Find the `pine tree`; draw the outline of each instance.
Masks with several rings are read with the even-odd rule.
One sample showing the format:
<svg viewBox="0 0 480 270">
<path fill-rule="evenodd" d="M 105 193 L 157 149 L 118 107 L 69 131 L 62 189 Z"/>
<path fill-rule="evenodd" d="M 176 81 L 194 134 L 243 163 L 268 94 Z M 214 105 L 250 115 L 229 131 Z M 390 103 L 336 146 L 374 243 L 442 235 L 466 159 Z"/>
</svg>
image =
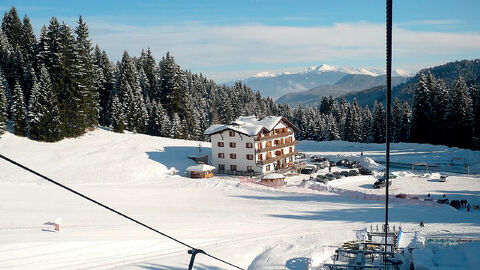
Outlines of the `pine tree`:
<svg viewBox="0 0 480 270">
<path fill-rule="evenodd" d="M 176 113 L 174 113 L 171 123 L 170 132 L 170 138 L 180 138 L 181 134 L 181 120 L 178 114 Z"/>
<path fill-rule="evenodd" d="M 375 101 L 373 111 L 372 133 L 373 142 L 376 143 L 384 143 L 385 141 L 385 133 L 386 117 L 386 113 L 384 109 L 383 104 Z"/>
<path fill-rule="evenodd" d="M 367 105 L 365 109 L 364 108 L 362 123 L 362 131 L 361 142 L 366 143 L 372 142 L 373 141 L 372 132 L 371 134 L 372 130 L 373 117 L 368 105 Z"/>
<path fill-rule="evenodd" d="M 31 139 L 50 142 L 61 140 L 60 127 L 61 126 L 60 119 L 60 113 L 57 104 L 58 102 L 54 93 L 48 72 L 45 67 L 41 67 L 39 82 L 35 82 L 33 87 L 31 96 L 29 102 L 29 108 L 27 121 L 28 133 Z"/>
<path fill-rule="evenodd" d="M 160 84 L 161 94 L 162 98 L 161 103 L 166 105 L 166 109 L 171 116 L 175 113 L 179 113 L 183 115 L 186 113 L 185 107 L 186 89 L 186 83 L 184 74 L 176 63 L 173 57 L 168 51 L 166 55 L 160 62 Z"/>
<path fill-rule="evenodd" d="M 430 143 L 436 144 L 445 143 L 446 134 L 446 130 L 447 126 L 445 124 L 446 111 L 448 106 L 449 100 L 449 92 L 444 81 L 440 80 L 436 80 L 434 87 L 432 88 L 431 107 L 431 124 L 432 136 L 430 139 Z"/>
<path fill-rule="evenodd" d="M 353 142 L 360 142 L 361 140 L 362 126 L 362 121 L 360 109 L 358 105 L 357 101 L 354 97 L 353 103 L 351 106 L 347 106 L 347 113 L 345 123 L 345 130 L 344 134 L 345 140 Z"/>
<path fill-rule="evenodd" d="M 401 127 L 399 133 L 399 141 L 402 142 L 406 142 L 410 141 L 410 130 L 411 126 L 412 110 L 407 101 L 403 102 L 402 111 L 403 111 L 402 116 Z"/>
<path fill-rule="evenodd" d="M 475 86 L 471 88 L 472 93 L 472 97 L 473 111 L 472 110 L 473 116 L 473 136 L 475 144 L 476 149 L 480 149 L 480 85 Z"/>
<path fill-rule="evenodd" d="M 82 113 L 80 114 L 85 118 L 82 120 L 84 127 L 90 127 L 98 125 L 99 114 L 100 110 L 99 100 L 99 95 L 97 91 L 98 85 L 94 82 L 98 80 L 99 76 L 97 67 L 94 65 L 91 53 L 92 49 L 92 45 L 89 39 L 89 33 L 88 28 L 81 15 L 78 21 L 78 25 L 75 31 L 77 37 L 76 41 L 78 49 L 78 66 L 79 64 L 77 83 L 81 100 L 80 109 Z"/>
<path fill-rule="evenodd" d="M 8 39 L 9 44 L 15 49 L 19 49 L 21 45 L 23 36 L 22 29 L 22 23 L 18 15 L 17 11 L 15 7 L 11 7 L 8 13 L 6 12 L 2 20 L 2 27 L 1 25 L 2 30 L 5 34 Z"/>
<path fill-rule="evenodd" d="M 0 70 L 0 135 L 4 134 L 6 130 L 7 118 L 7 105 L 6 88 L 5 86 L 6 82 L 2 72 Z"/>
<path fill-rule="evenodd" d="M 34 32 L 33 28 L 30 22 L 30 19 L 25 15 L 23 19 L 22 32 L 22 36 L 23 36 L 21 44 L 21 48 L 23 56 L 26 62 L 30 65 L 32 65 L 34 61 L 35 55 L 35 49 L 37 45 L 37 41 Z"/>
<path fill-rule="evenodd" d="M 431 136 L 430 123 L 430 90 L 428 84 L 426 75 L 424 73 L 420 73 L 419 81 L 416 89 L 415 90 L 413 104 L 413 111 L 411 131 L 411 138 L 413 142 L 424 143 L 428 143 Z"/>
<path fill-rule="evenodd" d="M 449 124 L 449 137 L 447 142 L 449 146 L 457 146 L 467 148 L 471 146 L 472 140 L 472 101 L 465 82 L 463 78 L 459 77 L 456 81 L 450 99 L 447 116 L 447 121 Z"/>
<path fill-rule="evenodd" d="M 393 109 L 392 108 L 391 126 L 392 142 L 399 142 L 401 137 L 401 132 L 403 117 L 404 112 L 403 111 L 403 106 L 397 96 L 394 100 Z"/>
<path fill-rule="evenodd" d="M 113 95 L 110 112 L 111 112 L 110 120 L 113 131 L 119 133 L 123 133 L 124 131 L 125 125 L 125 121 L 122 104 L 121 104 L 120 100 L 117 95 Z"/>
<path fill-rule="evenodd" d="M 19 83 L 17 79 L 15 84 L 13 94 L 12 117 L 14 122 L 13 126 L 15 135 L 23 136 L 27 136 L 26 115 L 26 111 L 24 99 L 23 92 Z"/>
<path fill-rule="evenodd" d="M 167 113 L 165 113 L 162 115 L 161 128 L 161 134 L 159 134 L 163 137 L 170 137 L 171 133 L 171 126 L 172 126 L 170 118 Z"/>
</svg>

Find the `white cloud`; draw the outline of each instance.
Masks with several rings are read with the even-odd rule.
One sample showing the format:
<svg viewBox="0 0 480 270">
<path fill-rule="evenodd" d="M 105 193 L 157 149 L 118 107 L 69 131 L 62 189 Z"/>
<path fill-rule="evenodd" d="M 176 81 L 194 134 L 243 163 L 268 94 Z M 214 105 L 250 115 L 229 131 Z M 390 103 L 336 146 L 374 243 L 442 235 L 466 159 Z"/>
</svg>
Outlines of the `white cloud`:
<svg viewBox="0 0 480 270">
<path fill-rule="evenodd" d="M 232 78 L 244 77 L 247 73 L 248 67 L 252 67 L 251 75 L 263 70 L 258 70 L 258 66 L 273 65 L 277 67 L 283 63 L 288 70 L 288 63 L 319 63 L 361 61 L 378 62 L 379 66 L 383 66 L 385 29 L 383 24 L 362 23 L 340 23 L 329 26 L 303 27 L 271 26 L 257 24 L 229 26 L 215 26 L 196 23 L 177 25 L 142 27 L 96 22 L 88 19 L 92 39 L 108 52 L 112 59 L 120 59 L 124 49 L 137 56 L 142 48 L 150 47 L 157 58 L 161 57 L 166 51 L 171 51 L 183 68 L 190 68 L 196 72 L 202 72 L 220 81 Z M 406 30 L 396 25 L 393 34 L 394 56 L 400 59 L 416 61 L 419 56 L 443 56 L 464 54 L 468 55 L 480 53 L 480 33 L 423 32 Z M 426 63 L 417 63 L 419 68 Z"/>
</svg>

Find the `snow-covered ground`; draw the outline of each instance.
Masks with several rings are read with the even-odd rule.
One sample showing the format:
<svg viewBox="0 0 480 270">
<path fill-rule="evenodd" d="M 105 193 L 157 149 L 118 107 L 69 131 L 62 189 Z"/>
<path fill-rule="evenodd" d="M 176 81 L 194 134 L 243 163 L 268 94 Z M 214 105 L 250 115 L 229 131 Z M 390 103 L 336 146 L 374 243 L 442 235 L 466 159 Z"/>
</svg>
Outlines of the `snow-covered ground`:
<svg viewBox="0 0 480 270">
<path fill-rule="evenodd" d="M 303 269 L 311 257 L 317 264 L 328 258 L 339 244 L 354 237 L 353 230 L 384 222 L 384 211 L 382 202 L 352 199 L 312 190 L 308 193 L 290 186 L 282 189 L 260 188 L 241 184 L 239 178 L 217 176 L 212 179 L 190 179 L 181 176 L 187 167 L 194 163 L 185 156 L 210 154 L 210 143 L 168 139 L 137 134 L 118 134 L 99 129 L 75 139 L 67 139 L 57 143 L 39 143 L 7 133 L 0 138 L 0 153 L 9 157 L 168 234 L 246 269 Z M 186 248 L 67 192 L 0 159 L 0 269 L 186 269 L 189 258 Z M 400 224 L 407 230 L 416 230 L 420 219 L 424 221 L 428 233 L 446 232 L 479 236 L 480 232 L 480 210 L 469 213 L 447 207 L 443 208 L 393 203 L 391 210 L 391 224 Z M 478 198 L 480 193 L 480 179 L 476 176 L 454 176 L 446 183 L 429 182 L 424 179 L 422 184 L 413 181 L 413 193 L 423 194 L 431 189 L 431 184 L 443 184 L 436 188 L 439 193 L 465 193 Z M 299 144 L 300 150 L 332 155 L 359 154 L 349 143 L 336 142 L 331 145 L 323 143 L 303 142 Z M 199 254 L 196 260 L 197 269 L 231 269 L 223 264 Z M 398 145 L 404 156 L 426 155 L 433 158 L 436 147 L 416 150 L 418 145 L 408 144 L 404 149 Z M 59 217 L 63 220 L 60 232 L 45 230 L 43 223 L 54 220 Z M 451 155 L 457 155 L 461 152 L 469 153 L 469 159 L 477 165 L 480 160 L 479 152 L 456 150 Z M 368 145 L 362 145 L 365 157 L 381 151 L 381 146 L 373 145 L 369 152 Z M 363 179 L 359 178 L 351 189 L 361 189 Z M 346 183 L 338 186 L 351 188 Z M 174 166 L 180 175 L 174 175 Z M 404 181 L 401 176 L 394 181 Z"/>
</svg>

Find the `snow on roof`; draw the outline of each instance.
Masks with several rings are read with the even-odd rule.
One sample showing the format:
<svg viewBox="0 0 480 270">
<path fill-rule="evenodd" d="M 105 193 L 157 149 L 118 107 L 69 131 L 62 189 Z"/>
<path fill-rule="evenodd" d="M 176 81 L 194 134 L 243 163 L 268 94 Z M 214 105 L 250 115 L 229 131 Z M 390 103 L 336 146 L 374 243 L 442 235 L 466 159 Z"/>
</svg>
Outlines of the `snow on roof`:
<svg viewBox="0 0 480 270">
<path fill-rule="evenodd" d="M 216 168 L 213 166 L 208 165 L 204 164 L 199 164 L 197 165 L 191 166 L 186 169 L 187 172 L 195 171 L 196 172 L 201 171 L 201 172 L 213 170 Z"/>
<path fill-rule="evenodd" d="M 265 175 L 261 178 L 264 179 L 283 179 L 286 177 L 283 174 L 273 173 Z"/>
<path fill-rule="evenodd" d="M 269 116 L 259 120 L 254 116 L 240 116 L 237 120 L 233 121 L 230 125 L 220 125 L 216 124 L 212 125 L 206 130 L 205 130 L 204 134 L 209 135 L 229 129 L 251 136 L 257 135 L 263 128 L 265 128 L 270 131 L 283 119 L 279 116 Z"/>
</svg>

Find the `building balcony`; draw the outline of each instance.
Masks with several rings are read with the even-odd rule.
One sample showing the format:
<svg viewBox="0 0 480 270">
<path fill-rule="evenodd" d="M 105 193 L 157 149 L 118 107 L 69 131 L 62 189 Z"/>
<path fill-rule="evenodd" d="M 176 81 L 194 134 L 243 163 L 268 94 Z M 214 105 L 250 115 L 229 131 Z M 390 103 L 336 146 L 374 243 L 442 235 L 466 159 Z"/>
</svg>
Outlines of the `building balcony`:
<svg viewBox="0 0 480 270">
<path fill-rule="evenodd" d="M 263 136 L 261 137 L 257 136 L 255 140 L 258 142 L 259 141 L 263 141 L 272 139 L 285 137 L 291 135 L 295 134 L 294 133 L 293 131 L 290 131 L 286 132 L 280 133 L 273 135 Z"/>
<path fill-rule="evenodd" d="M 264 165 L 269 164 L 282 159 L 285 158 L 293 156 L 299 153 L 297 152 L 299 151 L 296 151 L 282 155 L 269 158 L 268 158 L 264 160 L 257 160 L 257 164 L 260 165 Z"/>
<path fill-rule="evenodd" d="M 283 148 L 296 145 L 299 142 L 295 140 L 295 141 L 290 142 L 288 143 L 278 144 L 273 146 L 260 149 L 258 149 L 257 148 L 256 153 L 261 153 L 265 152 L 272 151 Z"/>
</svg>

